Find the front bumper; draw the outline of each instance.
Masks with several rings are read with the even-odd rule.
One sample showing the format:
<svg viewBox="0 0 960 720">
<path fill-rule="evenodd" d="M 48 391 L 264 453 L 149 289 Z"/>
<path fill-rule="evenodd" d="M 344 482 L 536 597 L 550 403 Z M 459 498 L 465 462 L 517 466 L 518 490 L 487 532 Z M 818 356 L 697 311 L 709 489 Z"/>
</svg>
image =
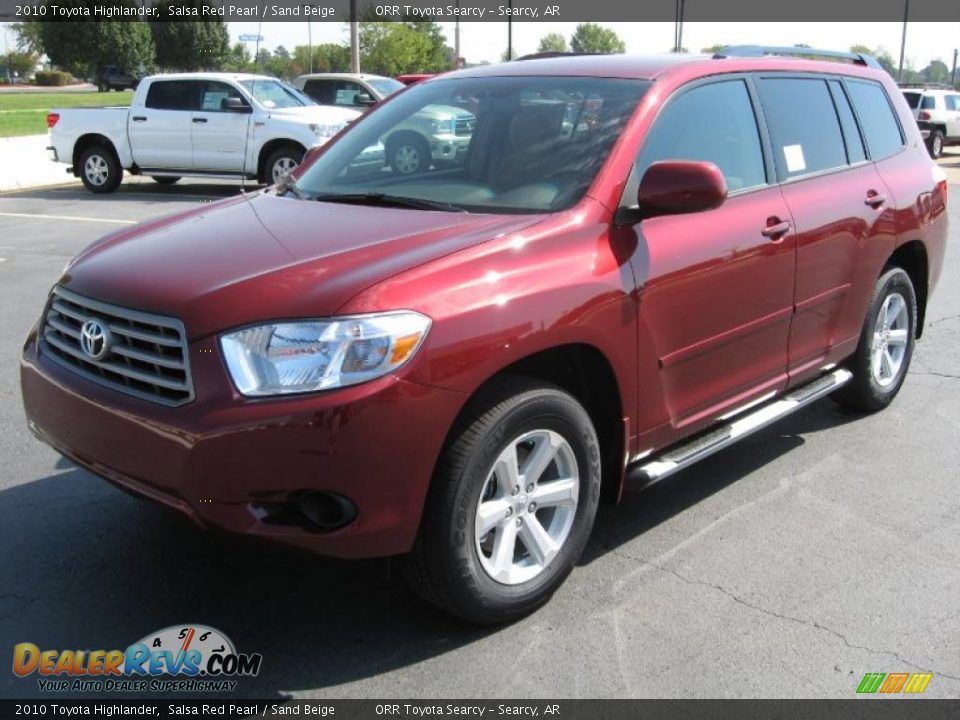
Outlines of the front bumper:
<svg viewBox="0 0 960 720">
<path fill-rule="evenodd" d="M 430 147 L 433 160 L 442 162 L 453 163 L 460 162 L 465 155 L 471 139 L 469 135 L 465 136 L 451 135 L 435 135 L 430 138 Z"/>
<path fill-rule="evenodd" d="M 341 390 L 279 399 L 249 400 L 241 398 L 230 387 L 213 337 L 191 344 L 189 353 L 198 395 L 192 403 L 174 409 L 127 396 L 76 375 L 42 355 L 35 329 L 27 339 L 21 362 L 22 394 L 29 426 L 38 437 L 75 462 L 119 486 L 180 511 L 201 526 L 256 536 L 331 556 L 350 558 L 389 556 L 409 551 L 416 536 L 427 489 L 447 432 L 466 398 L 462 394 L 419 385 L 391 376 Z M 263 520 L 262 506 L 285 503 L 304 490 L 323 490 L 346 496 L 356 505 L 358 516 L 347 526 L 327 533 Z"/>
</svg>

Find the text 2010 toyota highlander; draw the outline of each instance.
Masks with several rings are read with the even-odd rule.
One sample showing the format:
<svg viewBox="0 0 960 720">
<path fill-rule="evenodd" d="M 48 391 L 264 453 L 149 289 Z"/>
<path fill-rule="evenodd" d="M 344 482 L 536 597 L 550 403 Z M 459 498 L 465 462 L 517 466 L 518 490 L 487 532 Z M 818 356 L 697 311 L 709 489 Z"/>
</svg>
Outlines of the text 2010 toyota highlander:
<svg viewBox="0 0 960 720">
<path fill-rule="evenodd" d="M 947 189 L 895 84 L 866 57 L 849 55 L 846 63 L 767 56 L 758 48 L 737 48 L 717 57 L 562 57 L 471 69 L 419 84 L 375 108 L 279 186 L 125 229 L 90 246 L 65 269 L 23 351 L 21 388 L 31 429 L 54 448 L 115 484 L 175 508 L 201 523 L 341 557 L 399 556 L 404 574 L 425 597 L 457 615 L 481 622 L 511 618 L 544 602 L 571 570 L 585 546 L 600 499 L 617 499 L 626 472 L 652 483 L 828 393 L 845 406 L 876 411 L 892 401 L 904 379 L 945 251 Z M 477 118 L 469 149 L 456 166 L 426 167 L 413 175 L 384 170 L 362 177 L 346 172 L 355 158 L 428 104 L 465 107 Z"/>
</svg>

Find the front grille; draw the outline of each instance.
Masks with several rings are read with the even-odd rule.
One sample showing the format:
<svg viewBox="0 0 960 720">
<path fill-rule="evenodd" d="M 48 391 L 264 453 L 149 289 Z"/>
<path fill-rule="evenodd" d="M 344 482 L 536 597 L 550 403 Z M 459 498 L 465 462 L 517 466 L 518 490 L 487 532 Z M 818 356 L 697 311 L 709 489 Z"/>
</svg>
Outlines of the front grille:
<svg viewBox="0 0 960 720">
<path fill-rule="evenodd" d="M 42 351 L 59 364 L 93 381 L 127 394 L 169 406 L 183 405 L 194 398 L 189 366 L 185 330 L 182 323 L 176 319 L 135 311 L 83 297 L 55 286 L 48 306 L 42 334 Z M 108 349 L 102 357 L 95 359 L 84 350 L 81 341 L 83 325 L 90 320 L 95 320 L 107 330 Z"/>
<path fill-rule="evenodd" d="M 455 135 L 460 136 L 470 136 L 474 129 L 476 122 L 475 118 L 469 117 L 471 118 L 457 118 L 455 122 Z"/>
</svg>

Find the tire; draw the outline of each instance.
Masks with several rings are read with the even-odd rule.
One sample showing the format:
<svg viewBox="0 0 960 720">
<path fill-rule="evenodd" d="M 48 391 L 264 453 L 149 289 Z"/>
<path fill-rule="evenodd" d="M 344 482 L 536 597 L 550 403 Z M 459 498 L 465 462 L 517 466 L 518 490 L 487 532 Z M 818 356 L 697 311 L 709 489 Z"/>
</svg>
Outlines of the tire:
<svg viewBox="0 0 960 720">
<path fill-rule="evenodd" d="M 304 155 L 304 151 L 294 146 L 284 146 L 272 152 L 268 157 L 264 167 L 264 172 L 265 180 L 268 185 L 273 185 L 280 181 L 282 177 L 296 168 L 302 160 Z"/>
<path fill-rule="evenodd" d="M 98 92 L 109 92 L 109 87 L 106 85 L 102 83 L 98 83 L 97 88 L 98 86 Z"/>
<path fill-rule="evenodd" d="M 426 502 L 421 528 L 411 553 L 399 559 L 399 570 L 410 586 L 427 601 L 449 613 L 472 622 L 484 624 L 507 622 L 528 613 L 545 603 L 573 569 L 584 549 L 594 522 L 600 493 L 601 455 L 596 433 L 588 414 L 576 399 L 556 386 L 513 375 L 495 381 L 472 400 L 451 433 L 451 437 L 438 464 Z M 519 468 L 534 473 L 526 464 L 538 449 L 552 447 L 555 454 L 537 478 L 530 481 L 513 473 L 516 482 L 502 482 L 512 475 L 506 470 L 512 457 Z M 478 538 L 477 527 L 481 503 L 493 514 L 490 532 Z M 532 538 L 545 536 L 550 542 L 532 543 Z M 514 548 L 498 557 L 496 550 Z M 539 498 L 540 507 L 530 507 Z"/>
<path fill-rule="evenodd" d="M 932 130 L 927 142 L 929 154 L 930 154 L 931 158 L 936 159 L 942 155 L 944 146 L 944 136 L 943 132 L 937 129 Z"/>
<path fill-rule="evenodd" d="M 83 184 L 91 192 L 99 194 L 114 192 L 122 182 L 123 170 L 112 148 L 101 145 L 92 145 L 83 151 L 80 157 L 78 170 Z"/>
<path fill-rule="evenodd" d="M 174 176 L 151 176 L 151 179 L 155 182 L 161 185 L 166 186 L 172 185 L 178 182 L 182 178 Z"/>
<path fill-rule="evenodd" d="M 411 133 L 405 133 L 393 139 L 388 143 L 387 154 L 391 168 L 396 173 L 402 175 L 411 175 L 424 172 L 429 169 L 431 162 L 431 155 L 428 143 L 421 136 Z"/>
<path fill-rule="evenodd" d="M 846 365 L 854 377 L 831 397 L 842 406 L 855 411 L 874 412 L 884 409 L 890 404 L 901 388 L 909 367 L 915 344 L 917 309 L 915 291 L 909 276 L 903 269 L 894 267 L 886 270 L 877 282 L 870 303 L 857 349 Z"/>
</svg>

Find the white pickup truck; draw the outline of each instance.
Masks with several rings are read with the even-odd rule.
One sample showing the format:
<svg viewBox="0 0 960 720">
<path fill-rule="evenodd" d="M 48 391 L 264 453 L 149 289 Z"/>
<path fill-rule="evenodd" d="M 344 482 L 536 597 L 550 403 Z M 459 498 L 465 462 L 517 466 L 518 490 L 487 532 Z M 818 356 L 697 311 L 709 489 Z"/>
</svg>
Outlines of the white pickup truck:
<svg viewBox="0 0 960 720">
<path fill-rule="evenodd" d="M 53 160 L 69 164 L 68 171 L 80 177 L 87 189 L 95 193 L 113 192 L 121 183 L 124 169 L 133 174 L 148 175 L 163 185 L 173 183 L 183 176 L 247 178 L 266 184 L 275 183 L 299 164 L 307 150 L 325 142 L 361 113 L 353 109 L 319 106 L 296 88 L 270 77 L 245 74 L 187 73 L 146 77 L 139 83 L 130 107 L 52 109 L 48 116 L 51 144 L 48 150 Z M 362 160 L 375 169 L 383 166 L 383 148 L 372 147 Z"/>
</svg>

